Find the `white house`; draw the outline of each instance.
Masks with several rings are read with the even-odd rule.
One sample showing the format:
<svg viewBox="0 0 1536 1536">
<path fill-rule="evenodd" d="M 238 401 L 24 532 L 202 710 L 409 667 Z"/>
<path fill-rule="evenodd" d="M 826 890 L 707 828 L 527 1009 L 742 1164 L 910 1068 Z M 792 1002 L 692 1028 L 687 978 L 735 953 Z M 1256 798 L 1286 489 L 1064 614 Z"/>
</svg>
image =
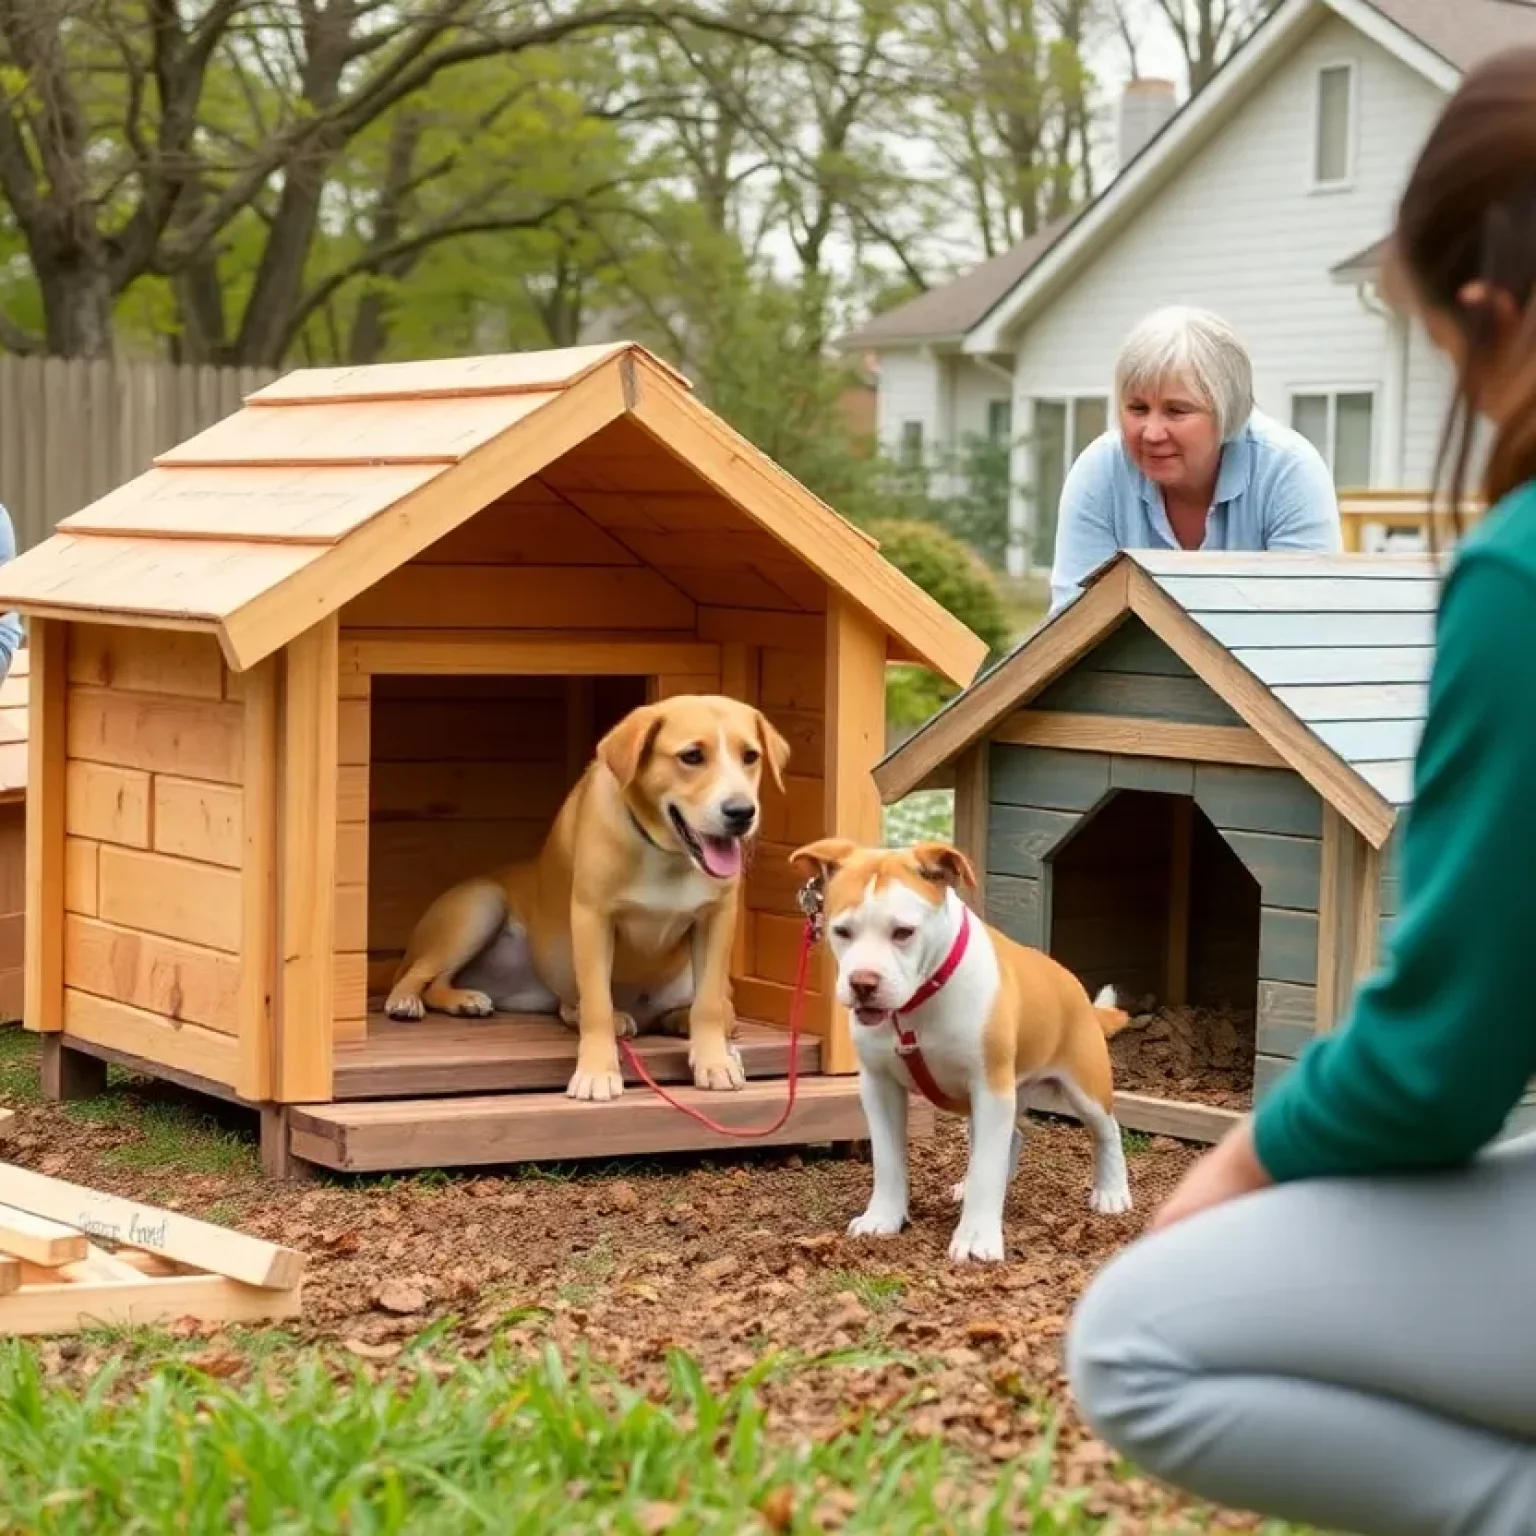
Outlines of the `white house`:
<svg viewBox="0 0 1536 1536">
<path fill-rule="evenodd" d="M 1202 91 L 1177 111 L 1165 82 L 1143 83 L 1120 172 L 1101 195 L 1078 214 L 843 338 L 841 346 L 877 358 L 879 437 L 895 453 L 927 452 L 973 432 L 1015 436 L 1009 567 L 1016 575 L 1050 558 L 1059 488 L 1072 458 L 1106 426 L 1113 359 L 1121 338 L 1140 315 L 1165 302 L 1195 303 L 1214 309 L 1236 326 L 1254 356 L 1258 407 L 1308 434 L 1328 459 L 1340 487 L 1428 488 L 1449 377 L 1418 331 L 1390 313 L 1376 294 L 1377 253 L 1415 155 L 1461 73 L 1495 51 L 1536 42 L 1536 7 L 1527 0 L 1284 0 Z M 1166 120 L 1138 147 L 1134 126 L 1161 91 Z"/>
</svg>

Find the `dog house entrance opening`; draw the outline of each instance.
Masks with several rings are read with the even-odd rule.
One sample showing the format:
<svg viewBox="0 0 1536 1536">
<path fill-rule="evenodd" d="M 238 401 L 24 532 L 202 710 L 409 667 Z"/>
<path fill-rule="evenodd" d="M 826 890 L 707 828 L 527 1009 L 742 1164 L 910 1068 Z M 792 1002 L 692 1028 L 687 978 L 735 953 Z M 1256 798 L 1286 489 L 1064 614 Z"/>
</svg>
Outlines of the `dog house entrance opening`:
<svg viewBox="0 0 1536 1536">
<path fill-rule="evenodd" d="M 1049 858 L 1050 952 L 1094 991 L 1111 983 L 1134 1022 L 1110 1044 L 1118 1088 L 1207 1106 L 1243 1110 L 1252 1106 L 1262 900 L 1259 884 L 1196 804 L 1185 796 L 1124 790 L 1107 801 Z"/>
</svg>

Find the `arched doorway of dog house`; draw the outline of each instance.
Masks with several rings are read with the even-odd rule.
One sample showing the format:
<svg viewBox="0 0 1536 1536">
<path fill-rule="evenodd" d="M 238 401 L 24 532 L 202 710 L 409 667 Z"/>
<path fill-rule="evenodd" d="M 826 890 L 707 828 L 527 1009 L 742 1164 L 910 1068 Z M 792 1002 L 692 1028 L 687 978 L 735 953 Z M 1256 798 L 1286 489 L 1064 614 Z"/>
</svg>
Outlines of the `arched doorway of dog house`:
<svg viewBox="0 0 1536 1536">
<path fill-rule="evenodd" d="M 1261 887 L 1201 809 L 1187 796 L 1126 789 L 1107 798 L 1046 860 L 1048 950 L 1093 992 L 1111 983 L 1135 1022 L 1111 1043 L 1117 1089 L 1216 1108 L 1246 1109 L 1252 1104 L 1260 959 Z"/>
</svg>

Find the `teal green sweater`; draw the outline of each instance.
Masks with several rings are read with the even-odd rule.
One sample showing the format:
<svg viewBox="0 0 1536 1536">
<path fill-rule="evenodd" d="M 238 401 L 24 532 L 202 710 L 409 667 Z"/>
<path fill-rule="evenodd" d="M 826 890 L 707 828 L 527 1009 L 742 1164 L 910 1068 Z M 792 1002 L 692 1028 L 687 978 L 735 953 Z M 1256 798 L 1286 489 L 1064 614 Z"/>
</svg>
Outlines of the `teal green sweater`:
<svg viewBox="0 0 1536 1536">
<path fill-rule="evenodd" d="M 1500 501 L 1464 541 L 1441 595 L 1427 715 L 1415 766 L 1414 797 L 1401 828 L 1401 891 L 1398 917 L 1378 972 L 1360 987 L 1342 1029 L 1314 1040 L 1256 1112 L 1253 1129 L 1259 1160 L 1276 1181 L 1463 1164 L 1496 1135 L 1536 1071 L 1536 643 L 1536 481 Z"/>
</svg>

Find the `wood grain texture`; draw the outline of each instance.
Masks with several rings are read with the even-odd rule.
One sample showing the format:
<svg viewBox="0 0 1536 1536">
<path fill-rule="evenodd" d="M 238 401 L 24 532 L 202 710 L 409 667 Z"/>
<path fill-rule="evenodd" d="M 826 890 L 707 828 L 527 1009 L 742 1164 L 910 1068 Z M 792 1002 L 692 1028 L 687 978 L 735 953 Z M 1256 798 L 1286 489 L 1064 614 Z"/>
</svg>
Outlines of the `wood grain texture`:
<svg viewBox="0 0 1536 1536">
<path fill-rule="evenodd" d="M 76 759 L 66 761 L 64 782 L 65 832 L 69 835 L 143 849 L 150 846 L 151 776 L 142 770 L 118 768 Z"/>
<path fill-rule="evenodd" d="M 1261 981 L 1266 980 L 1316 985 L 1318 980 L 1318 954 L 1319 924 L 1317 915 L 1267 907 L 1261 909 L 1259 970 Z"/>
<path fill-rule="evenodd" d="M 64 920 L 64 979 L 67 986 L 156 1014 L 172 1022 L 188 1021 L 230 1036 L 238 1033 L 241 960 L 234 955 L 69 913 Z"/>
<path fill-rule="evenodd" d="M 167 695 L 140 694 L 72 684 L 68 691 L 67 728 L 71 745 L 70 756 L 94 762 L 238 785 L 242 774 L 241 711 L 236 703 L 174 698 Z"/>
<path fill-rule="evenodd" d="M 63 1028 L 63 932 L 67 882 L 66 827 L 67 696 L 68 632 L 59 622 L 32 618 L 28 625 L 31 693 L 26 838 L 26 953 L 24 987 L 24 1023 L 29 1030 L 50 1034 Z M 78 899 L 94 902 L 93 889 Z"/>
<path fill-rule="evenodd" d="M 334 614 L 307 630 L 286 649 L 280 748 L 279 948 L 277 1002 L 274 1014 L 275 1065 L 272 1096 L 278 1103 L 331 1098 L 334 958 L 335 950 L 363 946 L 335 944 L 336 805 L 338 770 L 338 624 Z"/>
<path fill-rule="evenodd" d="M 1322 843 L 1316 838 L 1224 830 L 1224 839 L 1258 881 L 1266 905 L 1313 912 L 1319 911 L 1322 867 Z"/>
<path fill-rule="evenodd" d="M 990 753 L 985 743 L 977 743 L 963 752 L 956 764 L 956 783 L 953 819 L 956 846 L 971 860 L 978 886 L 968 897 L 978 915 L 985 918 L 987 878 L 991 866 L 991 832 L 988 825 L 993 819 L 989 793 L 989 773 Z M 1026 868 L 1009 872 L 1030 873 Z"/>
<path fill-rule="evenodd" d="M 152 1063 L 165 1065 L 223 1085 L 234 1085 L 238 1075 L 238 1048 L 235 1037 L 190 1023 L 173 1023 L 160 1014 L 69 987 L 64 990 L 64 1040 L 76 1040 L 111 1047 Z"/>
<path fill-rule="evenodd" d="M 611 1104 L 576 1107 L 559 1092 L 365 1102 L 294 1108 L 291 1114 L 292 1151 L 321 1166 L 356 1172 L 427 1167 L 450 1167 L 654 1154 L 666 1151 L 718 1150 L 722 1138 L 653 1095 L 630 1092 Z M 867 1133 L 855 1077 L 842 1076 L 811 1078 L 801 1084 L 793 1113 L 773 1135 L 756 1139 L 756 1145 L 803 1145 L 859 1139 Z M 786 1093 L 782 1083 L 765 1079 L 730 1095 L 679 1087 L 674 1096 L 724 1124 L 749 1129 L 776 1119 Z M 914 1099 L 909 1111 L 909 1135 L 931 1133 L 932 1111 L 924 1100 Z M 572 1135 L 576 1125 L 589 1126 L 589 1134 Z"/>
<path fill-rule="evenodd" d="M 1037 879 L 1042 876 L 1042 861 L 1081 825 L 1082 818 L 1078 813 L 1046 810 L 1010 805 L 996 805 L 991 808 L 990 823 L 981 849 L 985 872 Z"/>
<path fill-rule="evenodd" d="M 236 955 L 241 948 L 240 879 L 235 870 L 102 843 L 99 848 L 97 913 L 103 920 L 118 926 L 177 939 Z"/>
<path fill-rule="evenodd" d="M 991 872 L 987 877 L 985 897 L 988 921 L 1017 942 L 1037 947 L 1045 946 L 1043 897 L 1040 881 Z"/>
<path fill-rule="evenodd" d="M 1110 759 L 1108 755 L 1040 747 L 1023 747 L 994 743 L 989 752 L 989 796 L 994 805 L 1009 804 L 1054 810 L 1085 811 L 1093 807 L 1110 792 Z"/>
<path fill-rule="evenodd" d="M 825 766 L 824 835 L 848 837 L 865 847 L 881 843 L 883 811 L 872 774 L 884 748 L 886 636 L 863 608 L 837 594 L 828 605 L 823 694 L 831 734 Z M 823 954 L 820 987 L 823 998 L 819 1021 L 826 1041 L 823 1067 L 831 1073 L 852 1072 L 856 1067 L 847 1013 L 835 1004 L 835 969 L 829 955 Z M 763 651 L 761 685 L 767 699 L 770 658 L 785 654 Z M 807 700 L 787 697 L 789 707 L 803 707 Z"/>
<path fill-rule="evenodd" d="M 1284 759 L 1248 726 L 1196 724 L 1094 714 L 1068 714 L 1038 710 L 1030 706 L 996 725 L 991 739 L 1001 743 L 1065 749 L 1282 768 L 1287 766 Z"/>
<path fill-rule="evenodd" d="M 244 846 L 242 820 L 243 788 L 155 774 L 153 788 L 153 844 L 156 851 L 236 869 L 241 866 Z M 249 780 L 249 764 L 244 768 Z"/>
<path fill-rule="evenodd" d="M 1195 771 L 1195 800 L 1214 825 L 1225 831 L 1263 832 L 1304 837 L 1321 837 L 1324 805 L 1317 793 L 1293 772 L 1198 764 Z"/>
<path fill-rule="evenodd" d="M 99 904 L 99 844 L 92 840 L 67 837 L 64 848 L 63 910 L 91 916 L 97 915 Z M 33 953 L 33 942 L 28 938 L 28 954 Z M 27 911 L 35 910 L 29 897 Z M 35 861 L 28 865 L 35 869 Z"/>
<path fill-rule="evenodd" d="M 1093 652 L 1035 696 L 1030 707 L 1043 712 L 1102 715 L 1187 723 L 1232 726 L 1242 724 L 1240 717 L 1202 682 L 1193 676 L 1173 676 L 1100 669 L 1097 665 L 1097 653 Z"/>
<path fill-rule="evenodd" d="M 602 610 L 602 591 L 590 591 L 581 596 L 605 622 L 603 632 L 587 635 L 565 628 L 522 636 L 501 632 L 482 635 L 471 630 L 434 628 L 418 634 L 347 629 L 341 639 L 342 670 L 397 675 L 532 675 L 567 676 L 679 674 L 690 675 L 719 673 L 720 646 L 684 638 L 648 638 L 646 630 L 616 638 L 609 631 L 615 615 Z M 446 608 L 438 617 L 458 617 Z"/>
<path fill-rule="evenodd" d="M 225 696 L 224 664 L 216 639 L 209 635 L 83 623 L 72 626 L 68 670 L 70 682 L 139 693 L 152 693 L 184 698 L 218 700 Z"/>
<path fill-rule="evenodd" d="M 277 1052 L 274 1014 L 278 988 L 279 871 L 282 867 L 280 823 L 282 713 L 280 694 L 280 658 L 261 660 L 247 675 L 243 698 L 244 772 L 241 811 L 241 967 L 238 999 L 239 1039 L 237 1084 L 242 1097 L 255 1104 L 267 1100 L 273 1092 Z"/>
</svg>

